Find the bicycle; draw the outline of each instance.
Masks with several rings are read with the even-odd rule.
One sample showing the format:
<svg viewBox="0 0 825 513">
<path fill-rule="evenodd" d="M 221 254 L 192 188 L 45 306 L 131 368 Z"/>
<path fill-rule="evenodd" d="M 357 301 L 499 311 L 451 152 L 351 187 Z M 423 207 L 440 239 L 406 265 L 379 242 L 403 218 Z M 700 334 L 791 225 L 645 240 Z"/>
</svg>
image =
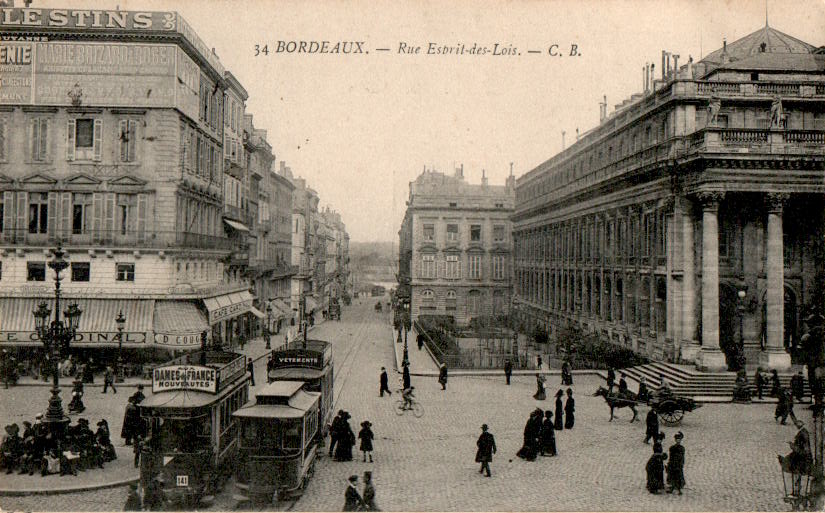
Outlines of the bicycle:
<svg viewBox="0 0 825 513">
<path fill-rule="evenodd" d="M 413 399 L 410 401 L 411 405 L 409 408 L 405 407 L 405 403 L 404 399 L 398 399 L 395 404 L 395 410 L 396 414 L 400 416 L 405 414 L 404 413 L 409 410 L 412 411 L 415 418 L 421 418 L 424 413 L 424 409 L 422 405 L 417 401 Z"/>
</svg>

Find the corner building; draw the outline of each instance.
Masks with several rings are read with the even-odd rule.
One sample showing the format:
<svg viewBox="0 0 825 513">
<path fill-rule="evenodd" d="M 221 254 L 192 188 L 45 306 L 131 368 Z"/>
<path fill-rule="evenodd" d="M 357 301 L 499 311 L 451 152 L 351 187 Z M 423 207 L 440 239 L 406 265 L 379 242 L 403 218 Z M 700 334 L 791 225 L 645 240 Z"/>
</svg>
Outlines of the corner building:
<svg viewBox="0 0 825 513">
<path fill-rule="evenodd" d="M 71 265 L 63 274 L 62 293 L 69 302 L 77 301 L 83 311 L 73 349 L 117 348 L 116 317 L 121 310 L 127 318 L 123 338 L 127 361 L 153 353 L 152 347 L 172 350 L 199 347 L 202 330 L 227 338 L 229 322 L 253 309 L 249 285 L 240 271 L 226 267 L 232 246 L 224 227 L 224 120 L 225 71 L 217 57 L 176 12 L 153 12 L 4 8 L 0 25 L 3 87 L 0 91 L 0 327 L 0 345 L 39 348 L 31 312 L 41 300 L 53 305 L 53 273 L 47 266 L 51 248 L 62 242 Z M 113 359 L 114 352 L 98 351 L 95 361 Z"/>
<path fill-rule="evenodd" d="M 484 176 L 480 185 L 466 183 L 461 166 L 452 177 L 439 172 L 425 170 L 410 186 L 409 200 L 400 232 L 400 284 L 410 283 L 411 318 L 415 320 L 421 315 L 444 315 L 453 317 L 458 325 L 466 325 L 475 317 L 507 314 L 510 305 L 511 231 L 510 217 L 513 211 L 515 177 L 511 176 L 505 186 L 490 186 Z M 407 269 L 411 276 L 403 274 Z"/>
<path fill-rule="evenodd" d="M 825 214 L 825 54 L 817 48 L 767 26 L 706 56 L 696 63 L 679 64 L 663 51 L 661 79 L 646 73 L 645 90 L 619 105 L 608 117 L 605 103 L 600 125 L 579 138 L 576 143 L 518 179 L 514 220 L 515 276 L 519 308 L 526 319 L 553 329 L 572 321 L 615 343 L 661 361 L 692 363 L 703 370 L 723 370 L 739 355 L 749 364 L 784 370 L 791 365 L 804 317 L 825 265 L 822 254 Z"/>
</svg>

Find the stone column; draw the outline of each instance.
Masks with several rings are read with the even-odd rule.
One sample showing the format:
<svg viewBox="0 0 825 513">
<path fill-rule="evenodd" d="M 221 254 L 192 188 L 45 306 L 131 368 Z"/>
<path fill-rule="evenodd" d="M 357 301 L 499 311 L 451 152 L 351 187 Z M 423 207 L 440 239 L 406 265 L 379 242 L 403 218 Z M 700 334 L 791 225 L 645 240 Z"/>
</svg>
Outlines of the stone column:
<svg viewBox="0 0 825 513">
<path fill-rule="evenodd" d="M 700 345 L 696 337 L 697 326 L 696 321 L 695 261 L 694 222 L 692 203 L 686 198 L 680 198 L 679 204 L 681 213 L 681 220 L 683 264 L 683 278 L 681 304 L 682 304 L 681 355 L 682 359 L 696 362 L 700 349 Z"/>
<path fill-rule="evenodd" d="M 721 371 L 727 369 L 725 357 L 719 346 L 719 273 L 718 250 L 718 206 L 724 196 L 724 192 L 703 192 L 698 195 L 699 200 L 702 204 L 703 219 L 702 226 L 702 282 L 701 286 L 702 296 L 702 338 L 701 349 L 696 360 L 696 367 L 704 371 Z"/>
<path fill-rule="evenodd" d="M 767 316 L 766 339 L 766 350 L 760 354 L 760 365 L 768 368 L 781 370 L 790 368 L 791 364 L 790 356 L 784 349 L 784 272 L 783 239 L 783 207 L 789 196 L 788 194 L 774 193 L 769 193 L 766 198 L 768 213 L 766 245 L 767 245 L 766 268 L 766 312 Z"/>
</svg>

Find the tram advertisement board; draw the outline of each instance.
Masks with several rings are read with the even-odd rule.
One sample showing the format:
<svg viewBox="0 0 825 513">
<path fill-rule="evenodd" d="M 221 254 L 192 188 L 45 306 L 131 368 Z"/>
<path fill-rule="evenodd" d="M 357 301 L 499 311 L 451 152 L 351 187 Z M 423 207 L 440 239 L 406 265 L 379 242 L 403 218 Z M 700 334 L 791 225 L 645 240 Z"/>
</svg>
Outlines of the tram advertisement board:
<svg viewBox="0 0 825 513">
<path fill-rule="evenodd" d="M 216 370 L 205 366 L 187 365 L 171 365 L 154 369 L 153 374 L 152 387 L 153 393 L 174 390 L 192 390 L 213 393 L 217 393 L 217 375 Z"/>
<path fill-rule="evenodd" d="M 323 369 L 324 363 L 322 352 L 303 349 L 291 349 L 274 352 L 274 367 L 305 367 L 319 369 Z"/>
</svg>

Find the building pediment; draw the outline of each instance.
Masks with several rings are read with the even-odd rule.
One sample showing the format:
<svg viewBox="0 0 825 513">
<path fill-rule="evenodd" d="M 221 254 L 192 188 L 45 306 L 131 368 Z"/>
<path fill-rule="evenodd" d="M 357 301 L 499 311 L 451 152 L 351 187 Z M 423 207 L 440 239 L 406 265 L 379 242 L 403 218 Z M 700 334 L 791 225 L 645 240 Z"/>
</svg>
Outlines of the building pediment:
<svg viewBox="0 0 825 513">
<path fill-rule="evenodd" d="M 438 251 L 438 249 L 434 244 L 430 243 L 426 243 L 420 246 L 419 245 L 418 252 L 434 253 Z"/>
<path fill-rule="evenodd" d="M 467 252 L 470 253 L 476 253 L 476 254 L 485 252 L 485 248 L 482 245 L 478 244 L 473 244 L 468 247 Z"/>
<path fill-rule="evenodd" d="M 446 253 L 459 253 L 462 251 L 460 247 L 454 244 L 453 245 L 449 245 L 445 247 L 443 251 Z"/>
<path fill-rule="evenodd" d="M 79 173 L 65 180 L 65 184 L 76 185 L 98 185 L 102 182 L 95 178 L 82 173 Z"/>
<path fill-rule="evenodd" d="M 125 175 L 114 179 L 109 181 L 109 185 L 115 186 L 138 187 L 144 186 L 147 182 L 136 178 L 132 176 Z"/>
<path fill-rule="evenodd" d="M 43 173 L 34 173 L 36 174 L 29 175 L 25 177 L 21 180 L 21 183 L 31 185 L 53 185 L 57 183 L 57 180 Z"/>
</svg>

